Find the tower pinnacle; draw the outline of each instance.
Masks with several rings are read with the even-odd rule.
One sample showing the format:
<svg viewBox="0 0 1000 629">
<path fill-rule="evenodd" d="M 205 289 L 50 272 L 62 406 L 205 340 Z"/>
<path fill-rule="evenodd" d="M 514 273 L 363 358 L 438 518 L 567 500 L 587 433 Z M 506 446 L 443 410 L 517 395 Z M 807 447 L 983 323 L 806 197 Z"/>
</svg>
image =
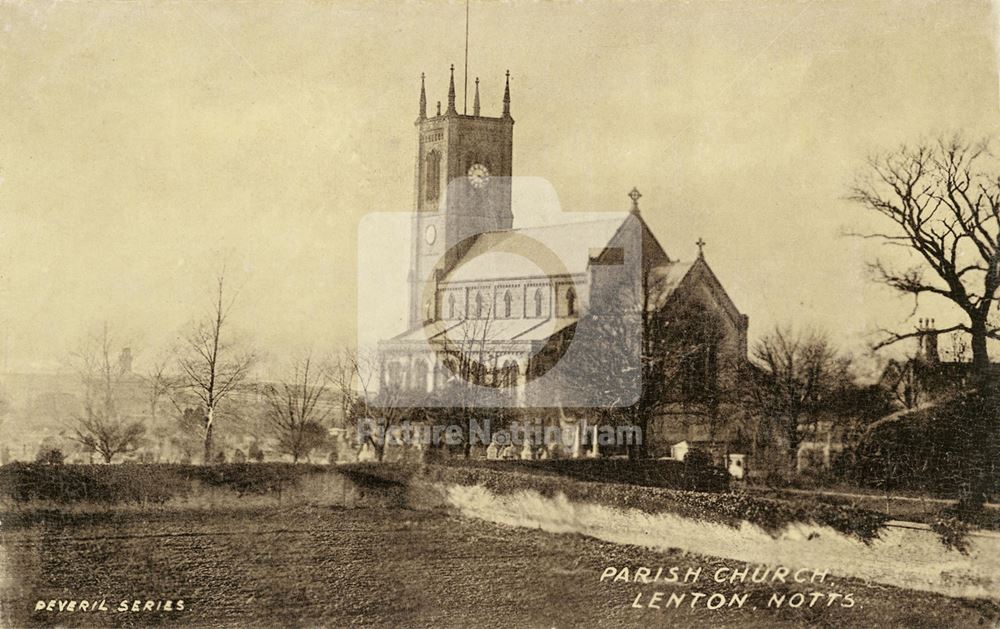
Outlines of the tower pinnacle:
<svg viewBox="0 0 1000 629">
<path fill-rule="evenodd" d="M 479 78 L 476 76 L 475 83 L 474 108 L 474 116 L 478 117 L 480 114 L 480 107 L 479 84 Z"/>
<path fill-rule="evenodd" d="M 452 64 L 450 70 L 451 70 L 448 97 L 448 103 L 447 114 L 457 114 L 456 105 L 456 95 L 454 79 L 454 64 Z"/>
<path fill-rule="evenodd" d="M 422 120 L 426 118 L 426 105 L 425 80 L 425 74 L 421 72 L 421 86 L 419 102 L 419 119 Z"/>
<path fill-rule="evenodd" d="M 504 95 L 503 100 L 503 117 L 507 118 L 511 118 L 510 111 L 510 92 L 509 83 L 510 73 L 508 69 L 506 72 L 506 78 Z"/>
</svg>

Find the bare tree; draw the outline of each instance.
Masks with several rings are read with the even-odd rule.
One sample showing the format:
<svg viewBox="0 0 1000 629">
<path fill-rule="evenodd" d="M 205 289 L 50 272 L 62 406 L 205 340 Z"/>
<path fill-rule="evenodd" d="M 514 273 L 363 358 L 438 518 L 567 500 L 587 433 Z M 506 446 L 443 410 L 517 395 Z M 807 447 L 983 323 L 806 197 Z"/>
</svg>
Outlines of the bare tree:
<svg viewBox="0 0 1000 629">
<path fill-rule="evenodd" d="M 970 335 L 974 370 L 982 374 L 989 366 L 987 340 L 1000 338 L 998 328 L 990 323 L 990 310 L 1000 286 L 1000 169 L 990 153 L 987 141 L 969 142 L 958 136 L 934 142 L 902 147 L 894 152 L 870 158 L 867 167 L 853 188 L 850 198 L 887 219 L 891 230 L 861 235 L 906 249 L 915 254 L 919 262 L 908 268 L 894 268 L 880 259 L 870 265 L 878 281 L 918 299 L 921 295 L 937 295 L 957 306 L 965 314 L 966 322 L 937 330 L 932 333 L 960 331 Z M 920 330 L 912 332 L 890 332 L 878 347 L 927 332 Z"/>
<path fill-rule="evenodd" d="M 116 455 L 134 452 L 139 446 L 146 427 L 141 422 L 128 419 L 122 411 L 120 400 L 122 378 L 127 373 L 127 364 L 121 360 L 125 347 L 116 343 L 108 323 L 104 322 L 99 332 L 87 336 L 73 358 L 84 388 L 84 410 L 72 419 L 70 437 L 83 445 L 90 451 L 99 454 L 109 465 Z"/>
<path fill-rule="evenodd" d="M 571 339 L 574 346 L 559 370 L 560 388 L 580 405 L 594 409 L 605 421 L 613 425 L 627 425 L 637 427 L 642 437 L 628 446 L 629 458 L 642 458 L 648 455 L 650 420 L 658 415 L 699 416 L 710 432 L 715 430 L 723 392 L 720 388 L 718 346 L 722 337 L 721 326 L 715 317 L 698 303 L 679 301 L 668 306 L 658 304 L 654 295 L 642 308 L 649 308 L 644 314 L 637 308 L 619 312 L 597 314 L 589 313 L 582 317 Z M 655 294 L 657 287 L 648 285 L 647 289 Z"/>
<path fill-rule="evenodd" d="M 661 254 L 646 250 L 636 264 L 627 264 L 598 294 L 592 295 L 589 311 L 581 318 L 567 342 L 573 342 L 560 369 L 560 387 L 572 392 L 583 392 L 586 405 L 597 410 L 606 422 L 637 427 L 642 438 L 628 446 L 629 458 L 647 457 L 651 421 L 654 417 L 672 415 L 681 418 L 697 417 L 713 434 L 720 423 L 719 407 L 730 388 L 724 387 L 720 377 L 727 366 L 735 373 L 741 365 L 724 365 L 719 349 L 724 336 L 723 326 L 716 315 L 690 294 L 677 292 L 676 268 Z"/>
<path fill-rule="evenodd" d="M 275 385 L 267 385 L 264 390 L 266 405 L 265 417 L 276 436 L 279 449 L 292 456 L 294 463 L 303 457 L 308 458 L 312 450 L 321 445 L 326 435 L 326 425 L 333 413 L 327 398 L 327 388 L 326 379 L 321 369 L 316 369 L 309 356 L 294 362 L 289 378 Z"/>
<path fill-rule="evenodd" d="M 167 357 L 155 361 L 143 376 L 146 383 L 149 406 L 150 419 L 155 422 L 157 418 L 161 402 L 165 399 L 169 399 L 171 392 L 177 387 L 177 379 L 169 372 L 170 361 Z"/>
<path fill-rule="evenodd" d="M 386 377 L 380 382 L 383 372 L 382 358 L 377 351 L 366 351 L 345 347 L 333 361 L 329 369 L 330 380 L 340 401 L 344 417 L 368 423 L 365 439 L 374 449 L 378 460 L 383 460 L 385 453 L 385 435 L 391 427 L 397 425 L 407 414 L 404 401 L 405 385 Z"/>
<path fill-rule="evenodd" d="M 203 463 L 208 464 L 212 461 L 213 432 L 218 414 L 219 405 L 232 395 L 246 379 L 255 360 L 253 351 L 238 344 L 232 337 L 229 318 L 236 297 L 227 297 L 225 290 L 225 271 L 217 277 L 217 289 L 210 313 L 200 321 L 195 321 L 184 338 L 183 346 L 179 351 L 177 359 L 180 375 L 178 389 L 196 398 L 199 403 L 202 416 L 201 427 L 204 439 Z"/>
<path fill-rule="evenodd" d="M 495 291 L 487 303 L 477 303 L 474 313 L 463 313 L 465 317 L 459 326 L 451 328 L 434 343 L 435 351 L 440 355 L 443 367 L 437 375 L 433 395 L 436 403 L 445 406 L 437 415 L 450 419 L 462 428 L 463 454 L 467 459 L 472 455 L 473 422 L 485 420 L 508 422 L 518 415 L 517 391 L 520 386 L 516 361 L 509 356 L 500 364 L 506 342 L 498 333 L 495 302 L 497 297 Z"/>
<path fill-rule="evenodd" d="M 774 420 L 787 448 L 787 455 L 791 468 L 795 470 L 798 450 L 804 434 L 815 427 L 822 410 L 833 403 L 835 395 L 849 383 L 849 359 L 838 354 L 823 333 L 800 333 L 778 326 L 774 331 L 760 339 L 753 348 L 753 356 L 761 369 L 757 372 L 758 379 L 749 389 L 757 412 Z"/>
</svg>

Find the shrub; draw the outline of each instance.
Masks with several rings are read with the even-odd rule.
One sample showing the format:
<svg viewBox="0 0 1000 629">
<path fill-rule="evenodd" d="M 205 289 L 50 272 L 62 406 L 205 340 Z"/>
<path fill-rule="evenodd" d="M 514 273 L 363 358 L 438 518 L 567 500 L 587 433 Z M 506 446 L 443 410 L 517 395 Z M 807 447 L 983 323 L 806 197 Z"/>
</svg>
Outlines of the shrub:
<svg viewBox="0 0 1000 629">
<path fill-rule="evenodd" d="M 931 529 L 938 534 L 942 544 L 949 549 L 955 550 L 964 555 L 968 555 L 968 537 L 971 527 L 968 523 L 957 517 L 948 515 L 942 515 L 931 524 Z"/>
<path fill-rule="evenodd" d="M 59 465 L 63 464 L 65 458 L 63 452 L 58 448 L 45 448 L 40 450 L 36 458 L 36 462 L 47 465 Z"/>
<path fill-rule="evenodd" d="M 712 456 L 707 452 L 700 449 L 691 449 L 685 454 L 683 462 L 692 468 L 700 468 L 705 469 L 712 466 Z"/>
<path fill-rule="evenodd" d="M 257 443 L 252 443 L 248 450 L 248 455 L 250 460 L 254 461 L 259 463 L 264 461 L 265 455 L 263 451 Z"/>
</svg>

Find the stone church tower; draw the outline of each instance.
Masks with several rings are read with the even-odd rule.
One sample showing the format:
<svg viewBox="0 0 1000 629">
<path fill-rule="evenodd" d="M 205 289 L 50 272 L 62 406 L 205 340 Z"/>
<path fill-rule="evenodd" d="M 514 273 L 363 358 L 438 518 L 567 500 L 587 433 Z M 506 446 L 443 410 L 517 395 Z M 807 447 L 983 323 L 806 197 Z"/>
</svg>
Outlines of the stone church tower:
<svg viewBox="0 0 1000 629">
<path fill-rule="evenodd" d="M 481 116 L 477 77 L 472 115 L 456 111 L 454 69 L 452 65 L 446 110 L 442 113 L 439 100 L 435 116 L 428 116 L 424 78 L 422 74 L 418 117 L 416 121 L 418 140 L 415 170 L 415 194 L 409 279 L 410 291 L 408 326 L 414 329 L 433 319 L 437 308 L 434 300 L 436 279 L 449 272 L 480 233 L 512 229 L 511 192 L 513 118 L 510 113 L 509 71 L 506 78 L 502 114 L 498 117 Z"/>
</svg>

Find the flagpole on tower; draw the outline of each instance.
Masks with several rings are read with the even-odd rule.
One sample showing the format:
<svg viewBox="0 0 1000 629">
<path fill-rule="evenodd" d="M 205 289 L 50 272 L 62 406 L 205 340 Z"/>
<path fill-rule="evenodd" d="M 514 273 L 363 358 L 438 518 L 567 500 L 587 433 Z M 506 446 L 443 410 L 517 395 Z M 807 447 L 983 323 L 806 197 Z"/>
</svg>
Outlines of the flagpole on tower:
<svg viewBox="0 0 1000 629">
<path fill-rule="evenodd" d="M 463 115 L 467 115 L 467 102 L 468 80 L 468 52 L 469 30 L 469 0 L 466 0 L 466 21 L 465 44 L 464 82 L 463 105 Z"/>
</svg>

